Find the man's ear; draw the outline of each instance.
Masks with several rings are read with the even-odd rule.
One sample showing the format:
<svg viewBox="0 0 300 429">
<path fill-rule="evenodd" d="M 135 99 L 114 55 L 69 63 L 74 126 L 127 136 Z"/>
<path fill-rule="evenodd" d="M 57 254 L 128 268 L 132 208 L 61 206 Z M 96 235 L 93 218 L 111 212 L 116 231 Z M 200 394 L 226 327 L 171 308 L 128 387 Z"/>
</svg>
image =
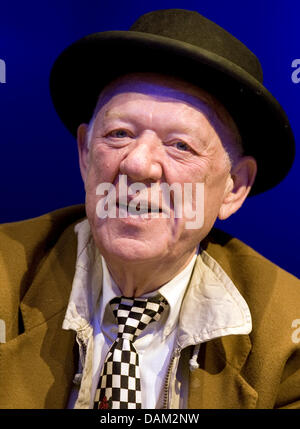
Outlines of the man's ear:
<svg viewBox="0 0 300 429">
<path fill-rule="evenodd" d="M 79 163 L 81 175 L 84 183 L 85 183 L 87 174 L 88 166 L 89 149 L 88 146 L 87 135 L 88 125 L 83 123 L 84 124 L 80 124 L 77 130 L 77 142 L 79 159 Z"/>
<path fill-rule="evenodd" d="M 240 208 L 248 195 L 254 182 L 256 175 L 257 169 L 257 165 L 256 161 L 253 157 L 249 156 L 244 156 L 238 160 L 232 169 L 227 185 L 223 201 L 218 214 L 219 219 L 223 220 L 228 218 Z"/>
</svg>

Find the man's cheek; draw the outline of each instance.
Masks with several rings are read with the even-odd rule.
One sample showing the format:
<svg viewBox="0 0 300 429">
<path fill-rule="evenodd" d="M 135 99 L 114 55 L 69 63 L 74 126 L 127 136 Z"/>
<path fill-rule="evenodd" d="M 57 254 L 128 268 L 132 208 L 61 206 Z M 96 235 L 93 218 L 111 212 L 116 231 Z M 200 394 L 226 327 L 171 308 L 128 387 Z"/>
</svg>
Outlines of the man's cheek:
<svg viewBox="0 0 300 429">
<path fill-rule="evenodd" d="M 111 168 L 107 167 L 107 166 L 104 161 L 105 160 L 99 160 L 99 162 L 95 162 L 94 158 L 90 165 L 87 173 L 86 182 L 86 189 L 90 191 L 88 192 L 95 191 L 98 185 L 103 182 L 110 182 L 111 180 Z"/>
<path fill-rule="evenodd" d="M 85 197 L 86 211 L 87 215 L 90 220 L 96 217 L 96 210 L 98 202 L 101 197 L 97 194 L 97 190 L 99 183 L 103 183 L 95 176 L 90 174 L 87 179 L 86 183 L 85 184 Z"/>
<path fill-rule="evenodd" d="M 102 182 L 108 182 L 113 183 L 116 177 L 119 173 L 119 169 L 120 163 L 117 151 L 114 155 L 106 156 L 105 155 L 97 157 L 96 159 L 93 159 L 92 170 L 92 175 L 97 181 L 97 185 Z"/>
</svg>

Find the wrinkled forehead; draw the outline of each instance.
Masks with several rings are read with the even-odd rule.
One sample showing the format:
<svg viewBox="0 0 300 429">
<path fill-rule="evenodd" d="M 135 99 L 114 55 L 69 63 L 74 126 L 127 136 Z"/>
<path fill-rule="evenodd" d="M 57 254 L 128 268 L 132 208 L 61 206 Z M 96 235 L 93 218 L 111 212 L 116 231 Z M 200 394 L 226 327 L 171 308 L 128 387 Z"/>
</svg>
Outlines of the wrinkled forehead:
<svg viewBox="0 0 300 429">
<path fill-rule="evenodd" d="M 158 74 L 148 73 L 133 73 L 122 76 L 113 81 L 104 88 L 99 97 L 95 111 L 95 114 L 114 97 L 123 93 L 138 93 L 151 96 L 164 101 L 175 100 L 187 103 L 197 109 L 201 109 L 205 108 L 207 114 L 212 114 L 217 113 L 220 109 L 225 110 L 216 99 L 205 91 L 187 82 L 174 77 L 166 76 Z"/>
<path fill-rule="evenodd" d="M 163 101 L 176 101 L 187 103 L 204 114 L 215 130 L 222 138 L 227 145 L 230 153 L 234 147 L 240 155 L 243 151 L 241 139 L 237 126 L 229 113 L 226 109 L 219 101 L 206 91 L 190 83 L 177 78 L 158 74 L 148 73 L 133 73 L 122 76 L 113 81 L 104 88 L 99 97 L 89 129 L 89 136 L 92 130 L 94 121 L 99 111 L 103 111 L 104 106 L 109 106 L 110 102 L 116 96 L 123 93 L 137 93 L 149 95 Z"/>
</svg>

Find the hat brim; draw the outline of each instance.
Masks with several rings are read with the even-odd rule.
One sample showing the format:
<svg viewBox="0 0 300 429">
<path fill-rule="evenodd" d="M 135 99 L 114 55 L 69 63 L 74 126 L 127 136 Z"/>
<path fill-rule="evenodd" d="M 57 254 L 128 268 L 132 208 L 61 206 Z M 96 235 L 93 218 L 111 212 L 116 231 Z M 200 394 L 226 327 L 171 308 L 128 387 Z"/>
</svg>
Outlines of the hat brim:
<svg viewBox="0 0 300 429">
<path fill-rule="evenodd" d="M 291 168 L 295 155 L 295 145 L 293 133 L 286 114 L 278 102 L 265 87 L 242 68 L 220 56 L 187 43 L 152 34 L 130 31 L 109 31 L 90 35 L 76 42 L 62 52 L 53 65 L 50 77 L 50 90 L 55 109 L 64 124 L 75 137 L 79 123 L 87 123 L 91 119 L 100 92 L 107 84 L 118 76 L 132 72 L 156 72 L 182 78 L 204 89 L 213 95 L 226 107 L 238 126 L 242 139 L 245 154 L 254 156 L 258 164 L 258 172 L 251 194 L 257 194 L 272 188 L 282 181 Z"/>
</svg>

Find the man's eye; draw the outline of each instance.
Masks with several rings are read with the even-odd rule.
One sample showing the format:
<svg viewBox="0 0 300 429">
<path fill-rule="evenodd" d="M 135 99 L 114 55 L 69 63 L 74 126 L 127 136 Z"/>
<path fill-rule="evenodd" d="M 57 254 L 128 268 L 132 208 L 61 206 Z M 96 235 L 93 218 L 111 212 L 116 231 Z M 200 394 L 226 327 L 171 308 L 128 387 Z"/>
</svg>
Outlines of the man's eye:
<svg viewBox="0 0 300 429">
<path fill-rule="evenodd" d="M 109 135 L 111 137 L 118 138 L 122 138 L 129 137 L 129 133 L 125 130 L 121 129 L 117 130 L 115 130 L 110 132 Z"/>
<path fill-rule="evenodd" d="M 181 141 L 179 141 L 174 144 L 174 145 L 178 150 L 183 151 L 189 151 L 190 149 L 189 145 L 188 145 L 185 143 Z"/>
</svg>

